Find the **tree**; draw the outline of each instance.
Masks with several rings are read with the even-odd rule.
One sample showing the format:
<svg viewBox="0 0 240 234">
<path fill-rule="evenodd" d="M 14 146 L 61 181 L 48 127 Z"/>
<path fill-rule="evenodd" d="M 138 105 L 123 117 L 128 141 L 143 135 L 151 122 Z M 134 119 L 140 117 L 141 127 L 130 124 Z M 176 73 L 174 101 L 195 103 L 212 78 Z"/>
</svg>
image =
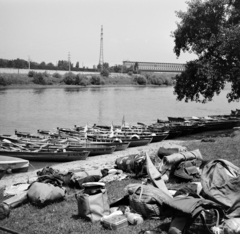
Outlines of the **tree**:
<svg viewBox="0 0 240 234">
<path fill-rule="evenodd" d="M 134 66 L 134 70 L 137 74 L 138 73 L 139 67 L 138 62 L 135 62 Z"/>
<path fill-rule="evenodd" d="M 79 66 L 79 62 L 77 62 L 75 68 L 77 68 L 78 70 Z"/>
<path fill-rule="evenodd" d="M 45 69 L 46 67 L 46 63 L 44 61 L 40 63 L 39 66 L 40 69 Z"/>
<path fill-rule="evenodd" d="M 50 62 L 51 63 L 49 63 L 45 66 L 49 69 L 54 69 L 55 68 L 54 64 Z"/>
<path fill-rule="evenodd" d="M 227 95 L 228 102 L 240 100 L 240 45 L 239 41 L 240 35 L 240 0 L 192 0 L 187 2 L 188 8 L 186 12 L 180 11 L 176 13 L 180 21 L 177 25 L 177 29 L 173 33 L 175 44 L 174 51 L 178 58 L 182 52 L 189 52 L 197 55 L 197 59 L 187 62 L 185 69 L 181 74 L 176 76 L 176 84 L 174 90 L 178 100 L 202 102 L 212 101 L 213 96 L 221 92 L 227 82 L 231 82 L 231 90 Z"/>
</svg>

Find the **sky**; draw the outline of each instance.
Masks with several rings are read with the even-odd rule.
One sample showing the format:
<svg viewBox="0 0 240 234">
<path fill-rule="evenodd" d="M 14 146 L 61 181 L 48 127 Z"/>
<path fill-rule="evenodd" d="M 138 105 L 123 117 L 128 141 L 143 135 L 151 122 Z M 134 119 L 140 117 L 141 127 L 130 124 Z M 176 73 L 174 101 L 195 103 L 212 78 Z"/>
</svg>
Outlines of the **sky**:
<svg viewBox="0 0 240 234">
<path fill-rule="evenodd" d="M 99 63 L 100 52 L 101 26 L 103 26 L 103 60 L 111 65 L 120 64 L 126 60 L 144 62 L 184 63 L 195 58 L 194 54 L 182 53 L 178 59 L 173 51 L 174 45 L 174 38 L 171 37 L 171 33 L 177 28 L 176 23 L 178 19 L 175 12 L 181 10 L 186 11 L 187 7 L 186 0 L 0 0 L 0 58 L 11 60 L 19 58 L 36 62 L 43 62 L 56 64 L 58 60 L 68 60 L 68 56 L 74 65 L 79 62 L 81 68 L 83 66 L 91 68 Z"/>
</svg>

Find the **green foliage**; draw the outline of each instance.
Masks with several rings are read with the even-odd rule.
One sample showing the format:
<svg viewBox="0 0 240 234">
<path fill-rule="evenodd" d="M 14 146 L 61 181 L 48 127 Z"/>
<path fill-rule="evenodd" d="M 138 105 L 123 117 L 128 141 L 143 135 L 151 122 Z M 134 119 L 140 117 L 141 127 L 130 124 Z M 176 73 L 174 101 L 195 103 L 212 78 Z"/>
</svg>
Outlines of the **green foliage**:
<svg viewBox="0 0 240 234">
<path fill-rule="evenodd" d="M 87 77 L 84 75 L 78 74 L 75 79 L 75 84 L 78 85 L 85 86 L 89 85 L 90 81 L 89 81 L 88 77 Z"/>
<path fill-rule="evenodd" d="M 175 93 L 178 100 L 204 102 L 211 101 L 214 95 L 218 95 L 224 88 L 225 84 L 229 81 L 232 85 L 231 90 L 227 96 L 228 102 L 240 100 L 240 45 L 239 41 L 240 35 L 240 5 L 239 1 L 212 0 L 202 1 L 193 0 L 188 2 L 188 8 L 187 12 L 178 11 L 177 14 L 181 21 L 177 24 L 177 28 L 172 35 L 174 37 L 175 43 L 174 51 L 177 56 L 180 56 L 181 52 L 188 52 L 195 53 L 198 58 L 187 63 L 185 71 L 176 77 Z"/>
<path fill-rule="evenodd" d="M 128 71 L 128 75 L 131 76 L 133 75 L 133 71 Z"/>
<path fill-rule="evenodd" d="M 68 85 L 75 85 L 75 81 L 76 75 L 70 72 L 68 74 L 67 72 L 64 76 L 63 82 Z"/>
<path fill-rule="evenodd" d="M 56 78 L 61 78 L 62 77 L 60 73 L 56 72 L 55 73 L 54 72 L 52 76 Z"/>
<path fill-rule="evenodd" d="M 5 81 L 4 77 L 0 76 L 0 86 L 6 86 L 7 84 L 6 79 Z"/>
<path fill-rule="evenodd" d="M 98 75 L 93 75 L 90 80 L 90 83 L 93 85 L 104 85 L 105 83 L 104 79 L 100 76 Z"/>
<path fill-rule="evenodd" d="M 33 76 L 37 73 L 33 71 L 31 69 L 28 73 L 28 77 L 35 77 Z"/>
<path fill-rule="evenodd" d="M 41 85 L 46 85 L 47 83 L 46 78 L 44 73 L 35 73 L 33 79 L 33 83 Z"/>
<path fill-rule="evenodd" d="M 49 77 L 49 73 L 46 71 L 44 71 L 43 74 L 45 77 Z"/>
<path fill-rule="evenodd" d="M 144 76 L 140 75 L 134 75 L 134 78 L 133 78 L 136 83 L 140 85 L 146 85 L 147 84 L 147 80 Z"/>
<path fill-rule="evenodd" d="M 108 69 L 104 68 L 101 72 L 100 74 L 105 77 L 108 77 L 110 73 Z"/>
</svg>

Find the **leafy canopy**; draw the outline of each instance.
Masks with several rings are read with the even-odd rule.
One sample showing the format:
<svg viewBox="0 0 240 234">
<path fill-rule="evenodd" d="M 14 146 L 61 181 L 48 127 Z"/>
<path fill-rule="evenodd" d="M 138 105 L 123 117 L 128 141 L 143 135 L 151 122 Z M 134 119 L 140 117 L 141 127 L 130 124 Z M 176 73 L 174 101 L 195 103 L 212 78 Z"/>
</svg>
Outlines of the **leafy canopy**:
<svg viewBox="0 0 240 234">
<path fill-rule="evenodd" d="M 174 91 L 178 100 L 204 102 L 211 101 L 214 95 L 218 95 L 228 82 L 231 83 L 231 90 L 227 95 L 228 102 L 235 101 L 239 101 L 240 97 L 240 0 L 193 0 L 186 3 L 188 7 L 186 12 L 179 11 L 175 13 L 180 20 L 177 24 L 177 29 L 172 33 L 175 43 L 174 51 L 178 58 L 182 52 L 189 52 L 197 55 L 197 59 L 193 61 L 187 62 L 185 70 L 181 74 L 176 76 L 176 84 Z"/>
</svg>

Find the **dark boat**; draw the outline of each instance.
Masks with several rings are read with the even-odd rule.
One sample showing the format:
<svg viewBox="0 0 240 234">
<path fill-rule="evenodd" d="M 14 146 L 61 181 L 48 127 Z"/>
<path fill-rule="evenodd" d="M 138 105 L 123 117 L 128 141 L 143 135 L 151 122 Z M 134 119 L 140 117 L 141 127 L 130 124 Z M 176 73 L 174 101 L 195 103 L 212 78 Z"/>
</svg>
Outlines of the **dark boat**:
<svg viewBox="0 0 240 234">
<path fill-rule="evenodd" d="M 134 147 L 143 146 L 148 144 L 151 143 L 152 139 L 153 138 L 139 138 L 141 139 L 135 138 L 121 138 L 122 142 L 130 142 L 129 147 Z"/>
<path fill-rule="evenodd" d="M 81 145 L 79 144 L 70 144 L 66 149 L 70 151 L 82 151 L 80 150 L 86 151 L 90 151 L 89 156 L 93 156 L 106 154 L 110 154 L 114 152 L 116 148 L 116 146 L 112 145 L 111 146 L 99 144 L 98 145 L 88 144 Z"/>
<path fill-rule="evenodd" d="M 105 141 L 98 141 L 94 140 L 96 141 L 88 141 L 89 144 L 94 145 L 99 145 L 114 146 L 116 147 L 115 151 L 119 151 L 124 150 L 128 148 L 130 144 L 130 142 L 114 142 L 111 140 L 107 142 Z"/>
<path fill-rule="evenodd" d="M 48 152 L 44 152 L 20 151 L 13 151 L 7 150 L 9 151 L 1 150 L 0 153 L 0 155 L 6 156 L 10 156 L 18 158 L 20 158 L 31 161 L 35 161 L 48 162 L 46 161 L 55 162 L 67 162 L 79 160 L 86 160 L 90 152 L 91 151 L 77 151 L 57 152 L 52 152 L 54 151 Z"/>
</svg>

